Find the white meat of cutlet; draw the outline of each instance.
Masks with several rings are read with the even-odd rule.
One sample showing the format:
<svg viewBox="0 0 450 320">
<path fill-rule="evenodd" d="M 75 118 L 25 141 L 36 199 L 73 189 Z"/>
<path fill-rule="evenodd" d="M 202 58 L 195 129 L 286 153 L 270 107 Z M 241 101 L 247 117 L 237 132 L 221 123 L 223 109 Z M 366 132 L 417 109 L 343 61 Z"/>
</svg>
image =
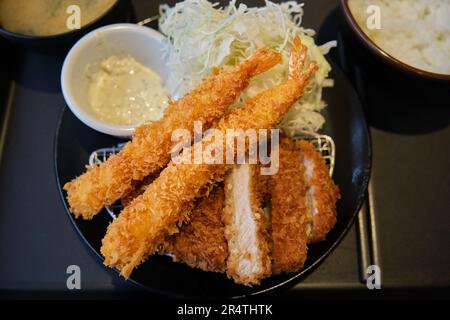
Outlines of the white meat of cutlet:
<svg viewBox="0 0 450 320">
<path fill-rule="evenodd" d="M 223 218 L 225 229 L 225 236 L 228 244 L 227 275 L 237 283 L 251 286 L 259 284 L 262 279 L 271 275 L 271 262 L 267 230 L 266 216 L 261 206 L 262 200 L 257 185 L 258 166 L 254 165 L 243 164 L 232 170 L 227 176 L 225 180 L 225 206 Z"/>
<path fill-rule="evenodd" d="M 336 203 L 340 197 L 340 192 L 338 187 L 333 181 L 329 174 L 329 170 L 322 156 L 317 151 L 311 143 L 303 140 L 299 140 L 295 142 L 298 149 L 302 156 L 304 168 L 305 168 L 304 177 L 307 188 L 306 199 L 311 222 L 308 243 L 316 243 L 325 240 L 327 234 L 334 226 L 337 220 L 336 209 Z"/>
</svg>

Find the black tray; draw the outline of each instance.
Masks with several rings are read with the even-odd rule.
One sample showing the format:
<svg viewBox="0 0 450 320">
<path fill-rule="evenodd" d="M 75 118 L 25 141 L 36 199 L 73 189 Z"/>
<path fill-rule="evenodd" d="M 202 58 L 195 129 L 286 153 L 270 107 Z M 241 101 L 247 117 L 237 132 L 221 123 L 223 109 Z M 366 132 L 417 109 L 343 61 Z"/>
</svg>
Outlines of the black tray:
<svg viewBox="0 0 450 320">
<path fill-rule="evenodd" d="M 366 266 L 374 261 L 382 267 L 382 296 L 405 297 L 449 296 L 450 282 L 448 246 L 450 230 L 450 203 L 447 198 L 450 191 L 450 151 L 447 146 L 450 139 L 450 89 L 411 81 L 397 77 L 374 61 L 357 57 L 351 49 L 357 42 L 346 39 L 338 22 L 337 0 L 311 0 L 305 2 L 304 25 L 319 30 L 319 43 L 334 39 L 338 39 L 340 50 L 332 51 L 330 57 L 342 67 L 362 98 L 369 122 L 373 145 L 372 177 L 369 186 L 369 200 L 365 203 L 356 223 L 337 247 L 317 268 L 291 289 L 276 293 L 276 297 L 286 298 L 351 297 L 374 296 L 365 286 Z M 0 296 L 51 297 L 110 297 L 150 296 L 147 292 L 117 276 L 116 272 L 105 269 L 75 233 L 59 196 L 59 188 L 54 177 L 54 135 L 64 103 L 60 90 L 59 75 L 63 58 L 49 57 L 13 49 L 0 41 L 0 115 L 2 135 L 0 151 Z M 82 271 L 82 290 L 77 293 L 68 290 L 66 268 L 72 264 L 79 265 Z M 157 1 L 134 0 L 134 6 L 137 20 L 142 20 L 157 9 Z"/>
</svg>

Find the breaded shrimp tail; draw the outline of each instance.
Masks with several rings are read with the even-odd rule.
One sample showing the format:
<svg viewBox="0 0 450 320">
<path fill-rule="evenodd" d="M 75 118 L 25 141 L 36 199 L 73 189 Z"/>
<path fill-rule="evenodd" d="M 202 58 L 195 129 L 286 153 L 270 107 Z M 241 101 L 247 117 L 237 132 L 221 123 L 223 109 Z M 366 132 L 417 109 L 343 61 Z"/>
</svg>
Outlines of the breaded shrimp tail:
<svg viewBox="0 0 450 320">
<path fill-rule="evenodd" d="M 205 130 L 223 116 L 228 107 L 236 101 L 242 90 L 246 89 L 250 78 L 269 69 L 280 61 L 280 54 L 261 49 L 257 51 L 249 58 L 236 67 L 227 69 L 221 72 L 215 71 L 214 75 L 204 80 L 199 87 L 168 107 L 163 118 L 159 121 L 144 125 L 136 129 L 133 141 L 127 144 L 119 154 L 111 157 L 103 164 L 89 168 L 87 172 L 68 183 L 64 187 L 70 207 L 70 211 L 78 218 L 90 219 L 106 205 L 112 204 L 129 193 L 135 183 L 160 170 L 170 161 L 170 152 L 173 146 L 171 139 L 172 132 L 177 129 L 187 129 L 192 133 L 195 121 L 201 121 Z"/>
<path fill-rule="evenodd" d="M 171 162 L 156 180 L 146 188 L 145 192 L 124 209 L 117 219 L 110 224 L 103 240 L 101 251 L 105 258 L 104 263 L 109 266 L 119 268 L 123 277 L 129 277 L 133 269 L 149 256 L 155 252 L 166 236 L 176 233 L 180 224 L 188 218 L 193 206 L 193 200 L 200 196 L 206 187 L 215 181 L 222 180 L 227 170 L 233 167 L 233 164 L 213 164 L 203 163 L 199 164 Z M 302 70 L 293 73 L 294 76 L 275 87 L 259 94 L 254 98 L 246 102 L 243 107 L 234 109 L 218 122 L 217 128 L 225 137 L 227 129 L 233 129 L 237 132 L 243 132 L 251 128 L 260 129 L 267 129 L 275 127 L 294 103 L 300 98 L 310 76 L 316 71 L 317 67 L 313 61 L 308 67 L 303 70 L 304 61 L 299 60 L 292 64 Z M 211 147 L 216 150 L 220 149 L 228 151 L 226 141 L 213 142 L 207 137 L 202 140 L 202 144 L 196 144 L 182 152 L 181 158 L 185 159 L 195 152 L 191 150 L 201 145 L 206 149 Z M 299 58 L 306 55 L 297 55 L 297 53 L 306 52 L 306 47 L 302 46 L 296 49 L 294 54 Z M 231 149 L 236 155 L 236 148 Z"/>
</svg>

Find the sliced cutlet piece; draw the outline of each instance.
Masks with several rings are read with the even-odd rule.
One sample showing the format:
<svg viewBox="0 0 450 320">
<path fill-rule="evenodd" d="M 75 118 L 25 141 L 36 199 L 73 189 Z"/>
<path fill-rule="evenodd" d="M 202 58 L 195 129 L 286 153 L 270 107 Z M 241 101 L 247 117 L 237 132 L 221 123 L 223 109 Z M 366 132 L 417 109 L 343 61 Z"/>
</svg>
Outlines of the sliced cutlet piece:
<svg viewBox="0 0 450 320">
<path fill-rule="evenodd" d="M 222 185 L 215 187 L 210 194 L 204 197 L 199 200 L 191 215 L 191 220 L 183 226 L 178 234 L 173 235 L 163 244 L 164 252 L 171 254 L 174 261 L 184 263 L 194 268 L 199 268 L 205 271 L 218 272 L 225 272 L 226 266 L 226 259 L 228 255 L 228 249 L 226 240 L 224 234 L 224 226 L 222 222 L 222 218 L 224 205 L 224 191 Z"/>
<path fill-rule="evenodd" d="M 334 226 L 337 220 L 336 209 L 336 203 L 340 196 L 340 192 L 338 187 L 333 181 L 329 174 L 329 170 L 322 156 L 317 151 L 311 143 L 303 140 L 297 140 L 296 145 L 302 155 L 305 169 L 305 181 L 308 187 L 307 194 L 307 201 L 312 221 L 308 243 L 316 243 L 325 240 L 327 234 Z"/>
<path fill-rule="evenodd" d="M 225 180 L 225 206 L 223 220 L 225 227 L 225 234 L 228 244 L 227 275 L 237 283 L 251 286 L 259 284 L 262 279 L 271 275 L 271 260 L 268 239 L 266 217 L 261 205 L 262 199 L 256 184 L 258 171 L 258 165 L 253 165 L 243 164 L 232 170 L 227 176 Z"/>
<path fill-rule="evenodd" d="M 307 255 L 308 230 L 310 226 L 310 215 L 308 214 L 307 199 L 307 189 L 304 178 L 305 172 L 302 156 L 293 140 L 284 137 L 280 140 L 279 157 L 279 168 L 278 173 L 271 176 L 269 185 L 271 196 L 271 220 L 272 242 L 273 243 L 272 254 L 273 259 L 272 270 L 275 275 L 284 272 L 295 272 L 303 268 Z"/>
</svg>

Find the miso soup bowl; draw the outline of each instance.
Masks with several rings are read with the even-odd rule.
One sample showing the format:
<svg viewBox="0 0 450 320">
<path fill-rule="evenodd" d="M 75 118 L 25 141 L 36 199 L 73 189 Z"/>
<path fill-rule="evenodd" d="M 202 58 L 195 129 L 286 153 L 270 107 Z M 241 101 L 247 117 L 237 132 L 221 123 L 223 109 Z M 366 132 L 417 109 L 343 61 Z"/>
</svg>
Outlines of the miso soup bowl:
<svg viewBox="0 0 450 320">
<path fill-rule="evenodd" d="M 30 49 L 41 53 L 53 55 L 64 55 L 76 41 L 89 32 L 99 27 L 113 23 L 129 21 L 130 17 L 131 7 L 130 0 L 117 0 L 109 9 L 92 21 L 78 29 L 54 35 L 44 36 L 34 36 L 11 32 L 4 29 L 0 26 L 0 35 L 11 42 L 14 45 L 24 49 Z"/>
</svg>

